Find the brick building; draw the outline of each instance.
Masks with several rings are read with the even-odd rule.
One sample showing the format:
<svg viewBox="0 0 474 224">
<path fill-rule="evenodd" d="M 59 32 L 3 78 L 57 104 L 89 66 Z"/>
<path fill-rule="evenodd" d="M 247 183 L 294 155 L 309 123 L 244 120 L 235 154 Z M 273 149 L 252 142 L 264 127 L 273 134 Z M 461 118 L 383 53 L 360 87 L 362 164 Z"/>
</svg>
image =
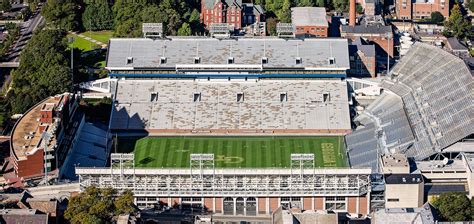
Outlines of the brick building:
<svg viewBox="0 0 474 224">
<path fill-rule="evenodd" d="M 231 27 L 236 30 L 251 24 L 258 22 L 264 21 L 264 12 L 263 8 L 259 5 L 255 5 L 250 3 L 242 3 L 242 0 L 202 0 L 201 5 L 201 13 L 200 18 L 203 24 L 207 27 L 211 24 L 216 23 L 227 23 Z"/>
<path fill-rule="evenodd" d="M 450 4 L 449 0 L 396 0 L 395 3 L 396 12 L 396 16 L 398 19 L 411 20 L 417 20 L 421 19 L 430 18 L 432 13 L 437 11 L 441 13 L 445 18 L 449 18 L 449 12 Z"/>
<path fill-rule="evenodd" d="M 27 179 L 44 175 L 45 171 L 48 172 L 52 171 L 61 165 L 62 161 L 68 153 L 68 147 L 71 143 L 68 134 L 75 132 L 66 133 L 75 125 L 73 121 L 77 110 L 77 102 L 73 95 L 67 93 L 54 96 L 46 99 L 36 105 L 26 112 L 17 122 L 14 127 L 11 135 L 10 148 L 10 161 L 13 165 L 16 177 Z"/>
<path fill-rule="evenodd" d="M 296 29 L 296 35 L 307 35 L 317 37 L 328 37 L 328 26 L 329 28 L 328 21 L 326 15 L 326 11 L 324 7 L 293 7 L 291 11 L 292 22 Z"/>
<path fill-rule="evenodd" d="M 372 25 L 367 25 L 345 26 L 341 26 L 341 37 L 350 39 L 355 42 L 359 38 L 361 38 L 370 44 L 374 44 L 376 46 L 376 50 L 379 56 L 383 56 L 383 54 L 387 55 L 387 52 L 392 58 L 394 54 L 394 49 L 393 32 L 391 26 L 386 26 L 378 24 L 374 24 Z M 387 41 L 387 34 L 392 35 Z"/>
<path fill-rule="evenodd" d="M 376 78 L 376 55 L 375 46 L 372 44 L 368 44 L 364 42 L 361 38 L 360 38 L 355 41 L 353 41 L 349 47 L 350 66 L 350 70 L 348 71 L 348 75 L 355 77 L 369 77 Z"/>
</svg>

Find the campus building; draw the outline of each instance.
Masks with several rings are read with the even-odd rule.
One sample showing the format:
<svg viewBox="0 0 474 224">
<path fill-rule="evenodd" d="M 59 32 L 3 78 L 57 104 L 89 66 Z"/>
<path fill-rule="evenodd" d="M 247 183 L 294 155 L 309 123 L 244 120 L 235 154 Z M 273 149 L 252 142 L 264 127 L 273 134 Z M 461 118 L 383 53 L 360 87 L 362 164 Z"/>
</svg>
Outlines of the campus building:
<svg viewBox="0 0 474 224">
<path fill-rule="evenodd" d="M 251 3 L 243 3 L 242 0 L 201 0 L 201 12 L 200 17 L 202 23 L 208 28 L 211 24 L 219 23 L 223 23 L 228 24 L 231 28 L 236 30 L 249 25 L 256 23 L 265 21 L 265 12 L 263 8 L 259 5 L 255 5 Z"/>
<path fill-rule="evenodd" d="M 10 161 L 13 165 L 16 176 L 23 179 L 36 178 L 54 170 L 62 165 L 72 145 L 77 126 L 82 122 L 83 117 L 77 112 L 78 104 L 78 100 L 75 95 L 68 93 L 49 97 L 34 106 L 26 112 L 23 115 L 16 123 L 12 131 L 10 143 Z"/>
<path fill-rule="evenodd" d="M 312 37 L 328 37 L 328 31 L 329 27 L 328 20 L 326 14 L 326 9 L 323 7 L 292 7 L 291 10 L 291 15 L 292 23 L 296 29 L 296 35 L 304 35 Z"/>
<path fill-rule="evenodd" d="M 404 20 L 419 20 L 429 18 L 431 17 L 431 13 L 435 12 L 439 12 L 447 19 L 449 16 L 450 4 L 450 0 L 395 0 L 395 10 L 397 19 Z"/>
<path fill-rule="evenodd" d="M 352 41 L 356 41 L 361 38 L 362 39 L 369 44 L 375 45 L 378 56 L 386 57 L 386 55 L 394 56 L 394 43 L 393 32 L 391 26 L 382 25 L 378 24 L 371 24 L 369 25 L 359 25 L 351 26 L 349 25 L 345 26 L 341 26 L 341 37 L 351 39 Z"/>
</svg>

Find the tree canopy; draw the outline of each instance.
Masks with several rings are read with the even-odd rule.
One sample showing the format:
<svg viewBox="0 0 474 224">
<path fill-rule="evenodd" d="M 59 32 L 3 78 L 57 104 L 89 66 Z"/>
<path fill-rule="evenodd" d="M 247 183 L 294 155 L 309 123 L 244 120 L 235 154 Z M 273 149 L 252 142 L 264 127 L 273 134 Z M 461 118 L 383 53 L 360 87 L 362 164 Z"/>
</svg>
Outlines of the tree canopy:
<svg viewBox="0 0 474 224">
<path fill-rule="evenodd" d="M 142 1 L 136 2 L 116 1 L 112 8 L 112 10 L 115 16 L 114 19 L 114 35 L 120 37 L 137 37 L 141 35 L 141 29 L 142 23 L 163 23 L 164 31 L 166 35 L 177 35 L 178 33 L 182 35 L 191 35 L 203 32 L 203 27 L 200 21 L 199 11 L 197 9 L 199 6 L 198 2 L 191 0 L 180 1 L 174 0 L 163 0 L 161 1 Z"/>
<path fill-rule="evenodd" d="M 444 17 L 440 12 L 436 11 L 434 12 L 432 12 L 431 15 L 431 22 L 434 23 L 438 24 L 443 22 L 444 21 Z"/>
<path fill-rule="evenodd" d="M 433 205 L 437 210 L 442 218 L 449 221 L 466 221 L 470 220 L 471 216 L 471 205 L 469 200 L 464 193 L 456 192 L 451 192 L 447 193 L 444 193 L 434 200 Z"/>
<path fill-rule="evenodd" d="M 122 214 L 129 214 L 135 211 L 135 207 L 133 203 L 133 193 L 130 191 L 126 191 L 119 195 L 115 189 L 109 188 L 100 189 L 93 186 L 84 189 L 86 190 L 70 200 L 66 211 L 65 212 L 65 218 L 74 224 L 87 223 L 111 223 L 114 216 Z"/>
<path fill-rule="evenodd" d="M 448 35 L 453 36 L 460 39 L 469 38 L 472 36 L 471 32 L 471 22 L 465 18 L 462 14 L 462 13 L 458 4 L 455 4 L 451 10 L 451 14 L 448 19 L 445 23 L 445 27 Z"/>
<path fill-rule="evenodd" d="M 14 113 L 22 113 L 38 102 L 49 96 L 65 92 L 69 90 L 71 85 L 71 74 L 69 64 L 68 55 L 66 51 L 67 46 L 65 32 L 58 30 L 46 29 L 35 33 L 23 51 L 20 57 L 21 63 L 17 70 L 12 73 L 12 90 L 9 92 L 8 97 Z"/>
<path fill-rule="evenodd" d="M 86 5 L 85 9 L 82 15 L 82 21 L 83 27 L 87 30 L 109 30 L 113 28 L 113 23 L 114 19 L 112 11 L 109 5 L 106 1 L 94 1 L 87 5 Z"/>
<path fill-rule="evenodd" d="M 73 0 L 48 0 L 43 9 L 41 13 L 44 17 L 48 25 L 49 25 L 55 28 L 62 29 L 67 30 L 65 31 L 75 30 L 79 28 L 80 20 L 78 17 L 78 4 Z"/>
<path fill-rule="evenodd" d="M 0 11 L 10 11 L 12 7 L 10 1 L 11 0 L 1 0 L 0 7 Z"/>
</svg>

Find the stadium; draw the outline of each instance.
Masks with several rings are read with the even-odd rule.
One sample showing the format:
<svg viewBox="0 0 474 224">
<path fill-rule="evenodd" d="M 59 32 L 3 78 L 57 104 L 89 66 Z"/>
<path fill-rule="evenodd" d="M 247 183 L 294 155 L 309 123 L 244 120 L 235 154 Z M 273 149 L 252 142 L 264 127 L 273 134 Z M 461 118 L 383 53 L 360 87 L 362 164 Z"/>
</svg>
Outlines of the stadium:
<svg viewBox="0 0 474 224">
<path fill-rule="evenodd" d="M 303 210 L 328 210 L 358 215 L 368 215 L 376 202 L 383 201 L 383 190 L 377 188 L 373 176 L 380 171 L 378 162 L 381 155 L 400 153 L 423 161 L 473 133 L 472 76 L 461 61 L 439 49 L 422 44 L 415 44 L 410 52 L 393 69 L 392 78 L 372 87 L 384 90 L 381 96 L 351 121 L 352 93 L 365 87 L 364 82 L 348 81 L 345 74 L 349 67 L 348 44 L 346 39 L 330 39 L 232 38 L 222 39 L 198 37 L 110 39 L 107 66 L 110 78 L 88 84 L 87 89 L 110 93 L 114 99 L 109 130 L 116 137 L 114 153 L 110 155 L 110 168 L 76 167 L 82 188 L 92 185 L 133 190 L 137 205 L 141 208 L 162 204 L 170 206 L 185 204 L 204 208 L 217 215 L 243 215 L 247 216 L 270 215 L 279 207 L 297 207 Z M 430 93 L 446 92 L 449 88 L 456 89 L 454 95 L 436 96 Z M 456 74 L 454 80 L 443 77 L 446 73 Z M 442 63 L 450 58 L 454 64 Z M 429 63 L 442 64 L 439 69 Z M 426 94 L 422 95 L 418 88 L 424 88 Z M 428 113 L 421 118 L 419 113 Z"/>
<path fill-rule="evenodd" d="M 174 37 L 166 39 L 111 39 L 107 60 L 107 68 L 111 77 L 106 85 L 115 101 L 111 117 L 110 129 L 117 137 L 117 153 L 111 154 L 111 168 L 78 168 L 76 172 L 84 186 L 94 184 L 122 189 L 134 189 L 138 207 L 148 207 L 160 202 L 171 206 L 180 203 L 200 205 L 213 212 L 225 215 L 245 215 L 270 214 L 282 204 L 299 206 L 306 209 L 331 209 L 368 214 L 369 168 L 349 169 L 346 156 L 343 136 L 351 131 L 348 89 L 347 83 L 344 79 L 349 65 L 347 40 L 337 39 L 288 40 L 276 38 L 250 39 L 181 38 Z"/>
</svg>

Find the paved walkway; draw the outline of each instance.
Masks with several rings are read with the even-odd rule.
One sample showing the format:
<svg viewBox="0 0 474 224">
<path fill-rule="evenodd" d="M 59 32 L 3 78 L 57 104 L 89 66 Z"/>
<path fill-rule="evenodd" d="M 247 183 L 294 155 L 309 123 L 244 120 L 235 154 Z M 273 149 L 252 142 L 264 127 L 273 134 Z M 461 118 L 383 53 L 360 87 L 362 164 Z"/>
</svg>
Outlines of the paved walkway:
<svg viewBox="0 0 474 224">
<path fill-rule="evenodd" d="M 101 46 L 101 48 L 107 48 L 107 44 L 104 43 L 99 41 L 86 36 L 82 34 L 77 34 L 76 32 L 72 32 L 73 34 L 78 36 L 84 39 L 96 44 Z"/>
</svg>

